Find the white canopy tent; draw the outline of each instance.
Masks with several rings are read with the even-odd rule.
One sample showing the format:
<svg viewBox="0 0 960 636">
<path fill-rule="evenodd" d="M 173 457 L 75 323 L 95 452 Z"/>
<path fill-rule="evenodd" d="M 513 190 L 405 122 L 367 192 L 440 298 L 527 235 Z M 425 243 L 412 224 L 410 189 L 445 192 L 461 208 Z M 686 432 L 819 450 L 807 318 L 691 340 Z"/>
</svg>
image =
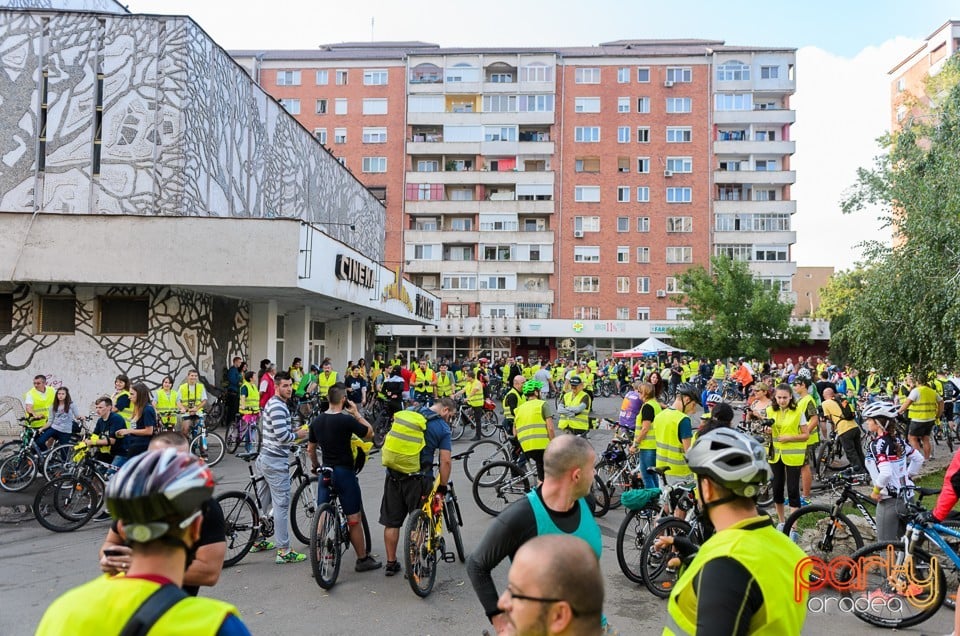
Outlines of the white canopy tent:
<svg viewBox="0 0 960 636">
<path fill-rule="evenodd" d="M 617 358 L 626 358 L 641 357 L 648 355 L 661 353 L 684 352 L 685 350 L 671 346 L 656 338 L 650 337 L 641 343 L 628 350 L 615 352 L 613 356 Z"/>
</svg>

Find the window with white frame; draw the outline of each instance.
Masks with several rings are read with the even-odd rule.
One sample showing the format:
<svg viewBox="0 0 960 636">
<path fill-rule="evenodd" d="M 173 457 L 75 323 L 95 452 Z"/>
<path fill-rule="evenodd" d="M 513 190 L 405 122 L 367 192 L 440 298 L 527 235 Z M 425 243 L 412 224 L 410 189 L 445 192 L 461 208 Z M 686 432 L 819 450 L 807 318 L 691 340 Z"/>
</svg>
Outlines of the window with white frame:
<svg viewBox="0 0 960 636">
<path fill-rule="evenodd" d="M 388 73 L 386 69 L 372 69 L 370 70 L 364 70 L 363 77 L 363 81 L 364 85 L 387 85 L 388 81 Z"/>
<path fill-rule="evenodd" d="M 535 63 L 520 67 L 519 72 L 520 81 L 529 82 L 548 82 L 553 81 L 554 73 L 554 67 L 541 63 Z"/>
<path fill-rule="evenodd" d="M 348 81 L 348 71 L 344 69 L 340 69 L 335 71 L 335 81 L 336 85 L 347 85 Z"/>
<path fill-rule="evenodd" d="M 597 67 L 579 67 L 575 69 L 575 77 L 574 79 L 576 84 L 599 84 L 601 75 L 600 74 L 601 69 Z"/>
<path fill-rule="evenodd" d="M 636 247 L 636 255 L 637 263 L 650 263 L 650 248 L 645 246 Z"/>
<path fill-rule="evenodd" d="M 577 97 L 575 100 L 575 112 L 580 113 L 600 113 L 600 97 Z"/>
<path fill-rule="evenodd" d="M 327 143 L 327 128 L 314 128 L 314 135 L 317 141 L 325 146 Z"/>
<path fill-rule="evenodd" d="M 617 320 L 630 320 L 630 307 L 617 307 L 616 312 Z"/>
<path fill-rule="evenodd" d="M 753 110 L 753 95 L 750 93 L 717 93 L 715 96 L 715 110 L 720 111 L 748 111 Z"/>
<path fill-rule="evenodd" d="M 617 202 L 630 202 L 630 186 L 618 186 L 617 191 Z"/>
<path fill-rule="evenodd" d="M 474 191 L 469 188 L 451 188 L 448 193 L 448 199 L 454 201 L 470 201 L 474 200 Z"/>
<path fill-rule="evenodd" d="M 432 245 L 414 245 L 414 259 L 419 260 L 434 260 L 439 259 L 439 251 L 438 246 Z M 435 225 L 432 229 L 436 229 Z"/>
<path fill-rule="evenodd" d="M 644 114 L 650 113 L 650 97 L 638 97 L 637 100 L 637 112 Z"/>
<path fill-rule="evenodd" d="M 677 83 L 688 83 L 692 82 L 692 67 L 668 67 L 666 70 L 666 75 L 665 77 L 666 81 Z"/>
<path fill-rule="evenodd" d="M 474 275 L 458 274 L 451 274 L 442 276 L 441 285 L 441 289 L 450 290 L 456 289 L 471 290 L 477 289 L 477 277 Z"/>
<path fill-rule="evenodd" d="M 300 100 L 291 98 L 284 98 L 279 100 L 280 104 L 286 111 L 292 115 L 300 115 Z"/>
<path fill-rule="evenodd" d="M 321 114 L 319 115 L 327 114 L 328 110 L 328 99 L 317 99 L 315 106 L 316 114 Z"/>
<path fill-rule="evenodd" d="M 671 246 L 666 248 L 666 262 L 671 264 L 682 263 L 692 263 L 692 247 L 685 247 Z"/>
<path fill-rule="evenodd" d="M 451 67 L 445 69 L 445 82 L 449 83 L 476 82 L 480 80 L 480 68 L 471 66 L 468 62 L 461 62 L 455 64 Z"/>
<path fill-rule="evenodd" d="M 639 157 L 637 160 L 637 173 L 650 173 L 650 157 Z"/>
<path fill-rule="evenodd" d="M 753 260 L 757 261 L 776 262 L 785 262 L 789 260 L 789 248 L 785 245 L 774 245 L 770 246 L 754 246 L 753 253 Z"/>
<path fill-rule="evenodd" d="M 599 277 L 593 276 L 574 276 L 574 292 L 585 293 L 595 293 L 599 292 Z"/>
<path fill-rule="evenodd" d="M 629 83 L 631 79 L 631 73 L 629 67 L 619 67 L 617 73 L 617 83 Z"/>
<path fill-rule="evenodd" d="M 490 142 L 499 141 L 517 141 L 517 134 L 518 128 L 515 126 L 484 126 L 484 141 Z"/>
<path fill-rule="evenodd" d="M 631 97 L 618 97 L 617 106 L 617 113 L 629 113 L 630 109 Z"/>
<path fill-rule="evenodd" d="M 637 232 L 646 233 L 650 231 L 650 217 L 642 216 L 637 218 Z"/>
<path fill-rule="evenodd" d="M 574 192 L 575 196 L 575 201 L 580 202 L 600 202 L 600 186 L 575 186 Z"/>
<path fill-rule="evenodd" d="M 586 232 L 600 232 L 600 216 L 574 216 L 574 227 L 575 231 Z"/>
<path fill-rule="evenodd" d="M 647 276 L 640 276 L 636 278 L 637 289 L 637 293 L 645 294 L 649 293 L 650 287 L 650 278 Z"/>
<path fill-rule="evenodd" d="M 716 71 L 716 81 L 746 81 L 750 80 L 750 66 L 738 60 L 731 60 L 717 66 Z"/>
<path fill-rule="evenodd" d="M 416 166 L 417 164 L 417 172 L 437 172 L 439 169 L 439 160 L 418 160 Z"/>
<path fill-rule="evenodd" d="M 689 216 L 669 216 L 666 220 L 666 231 L 669 233 L 688 233 L 693 231 L 693 219 Z"/>
<path fill-rule="evenodd" d="M 385 115 L 388 111 L 388 99 L 372 98 L 364 98 L 362 102 L 362 111 L 364 115 Z"/>
<path fill-rule="evenodd" d="M 646 203 L 650 201 L 650 188 L 647 186 L 639 186 L 636 190 L 636 202 L 641 203 Z M 639 217 L 642 218 L 648 218 L 646 217 Z"/>
<path fill-rule="evenodd" d="M 450 218 L 449 225 L 451 230 L 456 231 L 473 231 L 473 218 Z"/>
<path fill-rule="evenodd" d="M 329 81 L 329 71 L 325 69 L 316 71 L 316 85 L 328 85 Z"/>
<path fill-rule="evenodd" d="M 692 127 L 667 127 L 666 132 L 666 139 L 667 143 L 688 143 L 692 141 Z"/>
<path fill-rule="evenodd" d="M 348 98 L 335 98 L 335 114 L 340 115 L 344 115 L 348 113 Z"/>
<path fill-rule="evenodd" d="M 650 127 L 637 127 L 637 143 L 650 143 Z"/>
<path fill-rule="evenodd" d="M 298 86 L 301 82 L 301 71 L 296 70 L 277 71 L 276 82 L 277 86 Z"/>
<path fill-rule="evenodd" d="M 520 112 L 554 112 L 554 96 L 551 94 L 542 94 L 540 95 L 523 95 L 519 96 L 519 108 Z"/>
<path fill-rule="evenodd" d="M 665 318 L 668 320 L 681 320 L 687 318 L 689 315 L 689 310 L 684 307 L 667 307 Z"/>
<path fill-rule="evenodd" d="M 666 170 L 669 170 L 675 173 L 692 173 L 692 157 L 666 157 Z"/>
<path fill-rule="evenodd" d="M 578 306 L 574 308 L 574 319 L 579 320 L 600 320 L 600 308 L 593 306 Z"/>
<path fill-rule="evenodd" d="M 629 232 L 630 226 L 630 221 L 629 217 L 617 217 L 617 232 L 622 233 Z"/>
<path fill-rule="evenodd" d="M 481 276 L 479 279 L 479 289 L 498 290 L 512 290 L 516 289 L 516 277 L 512 275 L 510 276 Z"/>
<path fill-rule="evenodd" d="M 574 261 L 580 263 L 600 263 L 600 246 L 575 246 L 574 251 Z"/>
<path fill-rule="evenodd" d="M 575 142 L 589 142 L 594 143 L 600 141 L 600 127 L 596 126 L 589 127 L 585 126 L 575 127 Z"/>
<path fill-rule="evenodd" d="M 720 256 L 726 256 L 732 260 L 739 261 L 751 261 L 753 256 L 752 251 L 754 247 L 750 244 L 716 244 L 714 250 L 715 255 Z"/>
<path fill-rule="evenodd" d="M 598 156 L 592 157 L 579 157 L 575 158 L 575 172 L 595 173 L 599 173 L 600 169 L 600 160 Z"/>
<path fill-rule="evenodd" d="M 638 83 L 650 83 L 650 69 L 647 67 L 637 67 L 637 79 Z"/>
<path fill-rule="evenodd" d="M 621 276 L 616 278 L 617 293 L 629 293 L 631 289 L 631 284 L 630 277 L 625 276 Z"/>
<path fill-rule="evenodd" d="M 502 72 L 500 73 L 491 73 L 489 77 L 489 83 L 514 83 L 513 74 L 511 73 Z"/>
<path fill-rule="evenodd" d="M 780 67 L 775 65 L 767 66 L 760 66 L 760 77 L 765 80 L 772 79 L 779 79 L 779 71 Z"/>
<path fill-rule="evenodd" d="M 666 203 L 690 203 L 692 200 L 692 188 L 686 187 L 674 187 L 666 189 Z"/>
<path fill-rule="evenodd" d="M 666 293 L 673 294 L 678 293 L 682 293 L 679 281 L 676 277 L 665 277 L 665 283 L 664 288 Z"/>
<path fill-rule="evenodd" d="M 387 161 L 387 157 L 363 157 L 362 164 L 362 172 L 367 173 L 381 173 L 386 172 Z"/>
<path fill-rule="evenodd" d="M 671 97 L 666 99 L 666 113 L 688 113 L 692 112 L 692 98 L 686 97 Z"/>
<path fill-rule="evenodd" d="M 364 127 L 362 135 L 362 143 L 387 143 L 387 127 Z"/>
<path fill-rule="evenodd" d="M 512 113 L 517 111 L 517 95 L 507 95 L 493 94 L 491 95 L 484 95 L 482 104 L 483 112 L 508 112 Z"/>
<path fill-rule="evenodd" d="M 629 143 L 630 141 L 631 126 L 618 126 L 618 143 Z"/>
<path fill-rule="evenodd" d="M 641 321 L 645 321 L 650 320 L 650 307 L 636 307 L 636 320 Z"/>
<path fill-rule="evenodd" d="M 630 262 L 630 246 L 617 246 L 617 263 L 621 263 L 621 264 Z"/>
<path fill-rule="evenodd" d="M 439 227 L 439 223 L 437 217 L 413 217 L 413 228 L 411 229 L 422 231 L 436 231 Z"/>
</svg>

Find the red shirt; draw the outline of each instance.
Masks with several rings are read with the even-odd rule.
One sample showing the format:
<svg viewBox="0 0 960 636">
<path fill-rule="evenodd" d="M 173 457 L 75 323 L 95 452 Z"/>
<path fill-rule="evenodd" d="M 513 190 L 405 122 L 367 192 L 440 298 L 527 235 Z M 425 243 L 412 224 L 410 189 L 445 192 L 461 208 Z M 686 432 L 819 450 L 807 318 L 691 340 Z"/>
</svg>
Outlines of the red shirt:
<svg viewBox="0 0 960 636">
<path fill-rule="evenodd" d="M 404 384 L 404 391 L 409 391 L 410 387 L 410 381 L 413 376 L 413 372 L 406 367 L 401 367 L 401 376 L 403 380 Z"/>
<path fill-rule="evenodd" d="M 260 390 L 260 396 L 259 400 L 261 409 L 265 407 L 266 402 L 275 394 L 275 383 L 272 375 L 268 373 L 261 378 L 261 384 L 266 381 L 266 388 Z"/>
</svg>

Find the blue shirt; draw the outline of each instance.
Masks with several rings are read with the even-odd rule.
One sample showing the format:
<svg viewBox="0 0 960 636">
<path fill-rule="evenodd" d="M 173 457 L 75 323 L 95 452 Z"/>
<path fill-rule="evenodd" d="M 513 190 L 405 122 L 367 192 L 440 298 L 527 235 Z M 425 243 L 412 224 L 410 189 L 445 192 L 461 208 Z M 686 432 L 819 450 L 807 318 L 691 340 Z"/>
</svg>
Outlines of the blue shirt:
<svg viewBox="0 0 960 636">
<path fill-rule="evenodd" d="M 418 411 L 427 419 L 426 429 L 424 433 L 426 446 L 421 450 L 420 462 L 424 475 L 433 478 L 433 464 L 437 450 L 452 451 L 451 431 L 448 424 L 435 412 L 428 408 L 423 408 Z"/>
<path fill-rule="evenodd" d="M 239 390 L 242 380 L 241 374 L 239 370 L 236 366 L 231 366 L 228 370 L 226 376 L 228 386 L 228 390 L 236 392 Z"/>
</svg>

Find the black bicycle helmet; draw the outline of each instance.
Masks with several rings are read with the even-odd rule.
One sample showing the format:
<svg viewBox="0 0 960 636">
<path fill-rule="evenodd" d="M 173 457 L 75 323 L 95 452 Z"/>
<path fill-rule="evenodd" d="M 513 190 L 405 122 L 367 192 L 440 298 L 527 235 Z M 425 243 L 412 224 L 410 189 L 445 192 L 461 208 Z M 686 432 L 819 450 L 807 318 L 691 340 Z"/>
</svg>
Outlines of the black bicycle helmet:
<svg viewBox="0 0 960 636">
<path fill-rule="evenodd" d="M 708 477 L 713 481 L 741 497 L 755 497 L 761 486 L 767 483 L 773 477 L 764 447 L 750 436 L 731 428 L 720 427 L 701 435 L 686 454 L 687 464 L 693 473 Z"/>
<path fill-rule="evenodd" d="M 209 467 L 194 455 L 168 448 L 163 450 L 147 452 L 130 459 L 107 484 L 105 496 L 107 507 L 112 517 L 123 521 L 127 540 L 140 543 L 145 543 L 162 537 L 175 528 L 185 528 L 200 513 L 202 504 L 212 496 L 214 485 L 213 475 Z"/>
<path fill-rule="evenodd" d="M 677 390 L 677 395 L 691 398 L 699 407 L 700 403 L 700 393 L 694 385 L 688 382 L 683 382 L 678 385 Z"/>
</svg>

